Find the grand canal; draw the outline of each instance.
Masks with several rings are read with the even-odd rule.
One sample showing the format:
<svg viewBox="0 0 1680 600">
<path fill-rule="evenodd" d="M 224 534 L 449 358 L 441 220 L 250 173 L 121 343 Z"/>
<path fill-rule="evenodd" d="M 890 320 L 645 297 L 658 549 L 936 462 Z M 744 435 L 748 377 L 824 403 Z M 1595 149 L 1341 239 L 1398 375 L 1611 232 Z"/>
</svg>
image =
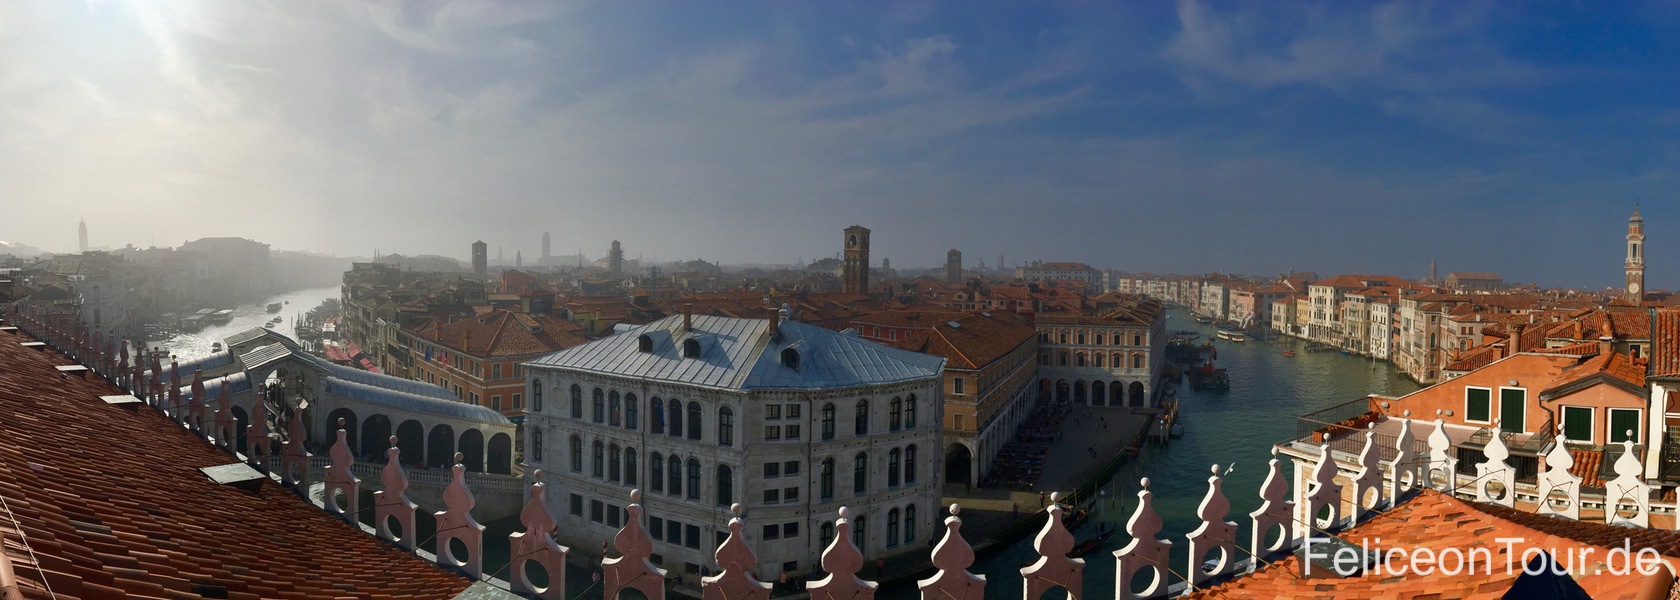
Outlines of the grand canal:
<svg viewBox="0 0 1680 600">
<path fill-rule="evenodd" d="M 1136 506 L 1140 478 L 1148 476 L 1156 510 L 1165 521 L 1160 537 L 1173 541 L 1172 568 L 1182 574 L 1187 562 L 1185 536 L 1199 524 L 1194 512 L 1206 491 L 1210 465 L 1218 463 L 1222 468 L 1235 465 L 1222 486 L 1233 508 L 1227 519 L 1239 523 L 1238 544 L 1246 548 L 1249 529 L 1246 514 L 1259 506 L 1258 491 L 1273 444 L 1295 435 L 1296 416 L 1372 394 L 1402 395 L 1420 388 L 1386 362 L 1336 353 L 1305 353 L 1305 342 L 1289 339 L 1250 341 L 1244 343 L 1216 342 L 1218 366 L 1228 369 L 1232 388 L 1227 392 L 1197 392 L 1185 385 L 1180 388 L 1180 417 L 1186 433 L 1166 447 L 1149 446 L 1104 486 L 1102 499 L 1096 503 L 1095 516 L 1074 533 L 1082 541 L 1107 526 L 1122 527 L 1104 550 L 1087 555 L 1083 591 L 1094 599 L 1112 597 L 1115 562 L 1108 552 L 1125 545 L 1124 523 Z M 977 562 L 972 571 L 988 575 L 987 598 L 1020 598 L 1019 567 L 1036 557 L 1027 538 Z M 1183 310 L 1171 310 L 1167 330 L 1197 330 L 1205 341 L 1216 332 L 1212 326 L 1197 323 Z M 1282 350 L 1296 350 L 1297 357 L 1283 356 Z"/>
<path fill-rule="evenodd" d="M 160 347 L 182 359 L 196 358 L 210 353 L 213 343 L 219 342 L 231 335 L 255 327 L 262 327 L 274 317 L 280 317 L 284 320 L 274 326 L 275 331 L 295 339 L 294 323 L 300 316 L 321 304 L 323 300 L 340 297 L 340 287 L 333 286 L 293 291 L 272 296 L 256 304 L 246 303 L 234 308 L 234 314 L 228 323 L 208 326 L 197 331 L 176 333 L 148 342 L 148 347 Z M 265 305 L 276 302 L 282 303 L 282 309 L 276 313 L 267 312 Z"/>
</svg>

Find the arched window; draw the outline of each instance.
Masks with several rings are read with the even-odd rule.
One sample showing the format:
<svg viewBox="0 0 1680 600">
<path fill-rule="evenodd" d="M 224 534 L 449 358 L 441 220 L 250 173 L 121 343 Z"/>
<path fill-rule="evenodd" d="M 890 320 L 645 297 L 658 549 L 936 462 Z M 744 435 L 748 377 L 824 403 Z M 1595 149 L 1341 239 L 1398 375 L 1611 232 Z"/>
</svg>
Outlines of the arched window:
<svg viewBox="0 0 1680 600">
<path fill-rule="evenodd" d="M 681 437 L 683 434 L 683 423 L 682 402 L 676 399 L 670 399 L 668 407 L 668 425 L 670 429 L 670 435 L 674 437 Z"/>
<path fill-rule="evenodd" d="M 653 353 L 654 342 L 651 336 L 646 334 L 643 334 L 638 337 L 638 348 L 641 353 Z"/>
<path fill-rule="evenodd" d="M 908 429 L 917 427 L 917 399 L 914 394 L 910 394 L 906 399 L 905 408 L 905 421 L 904 426 Z"/>
<path fill-rule="evenodd" d="M 781 357 L 783 365 L 793 370 L 798 371 L 800 367 L 800 356 L 798 350 L 791 348 L 786 348 L 781 353 Z"/>
<path fill-rule="evenodd" d="M 1133 369 L 1143 368 L 1144 356 L 1141 354 L 1133 354 L 1132 367 Z"/>
<path fill-rule="evenodd" d="M 719 415 L 717 429 L 717 444 L 723 446 L 733 446 L 734 413 L 730 407 L 725 406 L 719 408 Z"/>
<path fill-rule="evenodd" d="M 531 462 L 539 462 L 542 460 L 543 446 L 543 431 L 540 429 L 533 429 L 531 439 Z"/>
<path fill-rule="evenodd" d="M 639 428 L 639 398 L 633 393 L 626 393 L 625 398 L 625 405 L 626 409 L 625 416 L 625 424 L 628 429 L 634 430 Z"/>
<path fill-rule="evenodd" d="M 888 462 L 888 488 L 896 487 L 900 484 L 901 450 L 894 448 L 889 451 Z"/>
<path fill-rule="evenodd" d="M 901 512 L 896 508 L 889 510 L 887 523 L 886 536 L 886 543 L 888 547 L 893 547 L 897 546 L 899 533 Z"/>
<path fill-rule="evenodd" d="M 570 412 L 572 418 L 579 419 L 583 419 L 583 396 L 582 389 L 579 385 L 573 384 L 570 389 Z"/>
<path fill-rule="evenodd" d="M 580 436 L 573 435 L 570 439 L 570 447 L 571 471 L 579 473 L 583 471 L 584 458 L 583 445 Z"/>
<path fill-rule="evenodd" d="M 592 395 L 592 414 L 591 412 L 592 421 L 596 423 L 603 423 L 605 420 L 605 395 L 603 390 L 599 388 L 594 388 Z"/>
<path fill-rule="evenodd" d="M 1094 334 L 1093 345 L 1102 346 L 1104 342 L 1104 335 L 1100 333 Z"/>
<path fill-rule="evenodd" d="M 700 480 L 701 476 L 700 469 L 700 464 L 698 460 L 691 458 L 687 462 L 688 470 L 688 483 L 687 498 L 698 500 L 700 497 Z"/>
<path fill-rule="evenodd" d="M 1058 366 L 1068 366 L 1068 352 L 1064 350 L 1058 352 Z"/>
<path fill-rule="evenodd" d="M 916 463 L 917 445 L 911 444 L 905 450 L 904 477 L 903 477 L 905 484 L 911 484 L 915 482 L 916 476 Z"/>
<path fill-rule="evenodd" d="M 622 456 L 621 449 L 616 443 L 609 445 L 608 458 L 608 480 L 616 482 L 621 481 L 622 471 L 621 473 Z"/>
<path fill-rule="evenodd" d="M 668 488 L 667 492 L 672 495 L 681 495 L 682 478 L 681 473 L 681 461 L 677 456 L 673 455 L 667 459 L 667 480 Z"/>
<path fill-rule="evenodd" d="M 826 403 L 821 410 L 821 435 L 823 440 L 834 440 L 835 432 L 836 409 L 833 403 Z"/>
<path fill-rule="evenodd" d="M 539 413 L 542 409 L 542 402 L 543 398 L 542 383 L 540 380 L 532 380 L 531 385 L 531 411 Z"/>
<path fill-rule="evenodd" d="M 616 390 L 609 393 L 609 424 L 613 426 L 620 426 L 622 421 L 621 406 L 620 394 Z"/>
<path fill-rule="evenodd" d="M 864 494 L 867 490 L 867 483 L 868 463 L 866 454 L 860 452 L 854 456 L 854 494 Z"/>
<path fill-rule="evenodd" d="M 889 416 L 889 431 L 897 431 L 902 428 L 903 410 L 903 403 L 901 398 L 895 397 L 890 403 Z"/>
<path fill-rule="evenodd" d="M 909 544 L 914 543 L 916 536 L 916 507 L 914 504 L 906 505 L 905 511 L 904 532 L 904 543 Z"/>
<path fill-rule="evenodd" d="M 869 416 L 869 403 L 867 399 L 860 399 L 857 403 L 855 409 L 855 435 L 866 435 L 868 432 Z"/>
<path fill-rule="evenodd" d="M 1124 353 L 1117 352 L 1113 354 L 1111 363 L 1114 367 L 1119 368 L 1123 367 L 1125 363 L 1124 360 Z"/>
<path fill-rule="evenodd" d="M 652 417 L 650 424 L 650 432 L 656 434 L 663 434 L 665 430 L 665 424 L 664 403 L 662 399 L 658 397 L 653 397 L 650 404 L 650 413 Z"/>
<path fill-rule="evenodd" d="M 697 441 L 702 439 L 702 419 L 701 408 L 698 402 L 690 402 L 688 405 L 688 426 L 687 435 L 688 439 Z"/>
<path fill-rule="evenodd" d="M 605 469 L 604 444 L 600 441 L 595 441 L 592 445 L 592 467 L 591 472 L 593 476 L 599 478 L 604 477 L 605 473 Z"/>
<path fill-rule="evenodd" d="M 1093 366 L 1098 367 L 1103 367 L 1104 357 L 1102 353 L 1098 352 L 1099 353 L 1093 353 L 1092 358 Z"/>
<path fill-rule="evenodd" d="M 730 467 L 723 465 L 717 466 L 716 481 L 716 488 L 717 504 L 721 506 L 730 506 L 733 502 L 733 482 L 732 471 Z"/>
<path fill-rule="evenodd" d="M 636 452 L 633 447 L 626 447 L 624 451 L 624 484 L 633 486 L 638 484 L 638 462 Z"/>
<path fill-rule="evenodd" d="M 684 341 L 683 346 L 683 353 L 686 358 L 697 358 L 701 356 L 702 345 L 698 340 L 691 338 Z"/>
<path fill-rule="evenodd" d="M 656 492 L 660 492 L 664 491 L 664 479 L 665 465 L 664 460 L 661 454 L 657 452 L 650 453 L 648 473 L 650 473 L 650 482 L 652 491 Z"/>
<path fill-rule="evenodd" d="M 1133 337 L 1133 346 L 1143 346 L 1143 335 L 1140 333 L 1135 333 Z"/>
<path fill-rule="evenodd" d="M 835 463 L 833 458 L 826 458 L 821 462 L 819 488 L 820 486 L 820 497 L 824 500 L 828 500 L 833 498 L 834 494 Z"/>
<path fill-rule="evenodd" d="M 1075 366 L 1081 367 L 1086 366 L 1086 354 L 1083 352 L 1079 352 L 1074 354 L 1075 360 Z"/>
<path fill-rule="evenodd" d="M 1075 343 L 1081 345 L 1085 344 L 1086 338 L 1086 334 L 1082 331 L 1076 333 L 1075 338 Z"/>
</svg>

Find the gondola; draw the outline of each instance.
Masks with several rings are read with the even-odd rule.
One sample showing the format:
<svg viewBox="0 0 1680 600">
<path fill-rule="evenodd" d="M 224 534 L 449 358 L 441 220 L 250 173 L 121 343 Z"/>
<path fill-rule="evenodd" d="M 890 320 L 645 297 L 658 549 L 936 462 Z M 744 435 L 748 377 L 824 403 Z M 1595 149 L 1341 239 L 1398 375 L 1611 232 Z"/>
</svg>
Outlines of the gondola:
<svg viewBox="0 0 1680 600">
<path fill-rule="evenodd" d="M 1114 534 L 1118 528 L 1112 525 L 1105 528 L 1095 537 L 1081 542 L 1075 546 L 1068 552 L 1067 556 L 1071 558 L 1080 558 L 1096 550 L 1101 549 Z"/>
</svg>

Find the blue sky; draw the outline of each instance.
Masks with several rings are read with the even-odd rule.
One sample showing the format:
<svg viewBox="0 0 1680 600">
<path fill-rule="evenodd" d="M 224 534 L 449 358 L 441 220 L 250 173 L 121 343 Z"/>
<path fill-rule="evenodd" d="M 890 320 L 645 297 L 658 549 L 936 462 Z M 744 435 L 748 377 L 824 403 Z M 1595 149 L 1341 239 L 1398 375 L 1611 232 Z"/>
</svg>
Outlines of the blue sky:
<svg viewBox="0 0 1680 600">
<path fill-rule="evenodd" d="M 76 218 L 87 217 L 96 244 L 171 244 L 206 235 L 244 235 L 289 248 L 364 255 L 375 250 L 462 256 L 473 239 L 533 256 L 542 231 L 552 231 L 558 251 L 601 255 L 612 238 L 647 258 L 774 262 L 833 255 L 845 225 L 874 228 L 875 255 L 902 266 L 939 264 L 952 246 L 974 260 L 1078 260 L 1131 271 L 1380 272 L 1419 278 L 1436 257 L 1444 270 L 1488 271 L 1549 285 L 1619 286 L 1624 221 L 1637 201 L 1648 219 L 1652 287 L 1680 287 L 1680 176 L 1680 5 L 1670 3 L 917 3 L 267 3 L 25 0 L 0 6 L 0 179 L 9 185 L 0 238 L 62 251 L 73 247 Z"/>
</svg>

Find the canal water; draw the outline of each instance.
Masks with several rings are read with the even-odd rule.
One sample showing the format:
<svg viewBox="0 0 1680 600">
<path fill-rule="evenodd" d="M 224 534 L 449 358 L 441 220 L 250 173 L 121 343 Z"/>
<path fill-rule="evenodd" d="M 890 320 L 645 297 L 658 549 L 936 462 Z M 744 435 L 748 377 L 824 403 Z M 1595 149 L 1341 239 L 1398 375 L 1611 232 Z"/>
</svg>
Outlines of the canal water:
<svg viewBox="0 0 1680 600">
<path fill-rule="evenodd" d="M 272 296 L 259 303 L 245 303 L 233 308 L 235 313 L 228 323 L 217 325 L 212 324 L 194 332 L 180 332 L 147 342 L 149 347 L 160 347 L 184 360 L 210 354 L 213 343 L 222 341 L 230 335 L 255 327 L 262 327 L 276 317 L 283 317 L 282 322 L 275 324 L 273 330 L 297 340 L 294 325 L 304 314 L 318 306 L 326 299 L 340 297 L 340 287 L 333 286 L 294 291 Z M 265 306 L 276 302 L 282 303 L 281 311 L 269 314 Z"/>
<path fill-rule="evenodd" d="M 1079 541 L 1092 537 L 1103 527 L 1121 527 L 1103 550 L 1087 554 L 1083 589 L 1092 599 L 1113 597 L 1115 563 L 1110 552 L 1130 542 L 1123 525 L 1136 506 L 1140 478 L 1149 477 L 1155 508 L 1165 522 L 1159 537 L 1172 541 L 1173 582 L 1179 581 L 1187 563 L 1186 535 L 1199 524 L 1195 511 L 1206 492 L 1210 466 L 1233 467 L 1222 487 L 1233 508 L 1227 519 L 1238 523 L 1238 546 L 1248 547 L 1249 523 L 1246 514 L 1259 506 L 1258 490 L 1264 476 L 1272 445 L 1295 435 L 1296 416 L 1373 394 L 1401 395 L 1420 388 L 1387 362 L 1329 352 L 1308 354 L 1305 342 L 1285 337 L 1271 341 L 1216 342 L 1216 366 L 1228 369 L 1232 387 L 1227 392 L 1195 391 L 1187 385 L 1179 386 L 1180 416 L 1185 434 L 1164 447 L 1147 446 L 1138 458 L 1123 466 L 1104 487 L 1093 516 L 1074 533 Z M 977 562 L 972 571 L 988 575 L 987 599 L 1020 598 L 1020 567 L 1036 558 L 1029 537 Z M 1215 334 L 1214 326 L 1197 323 L 1184 310 L 1171 310 L 1167 330 L 1196 330 L 1204 341 Z M 1283 350 L 1295 350 L 1296 358 L 1282 355 Z M 1240 550 L 1234 559 L 1246 557 Z"/>
</svg>

